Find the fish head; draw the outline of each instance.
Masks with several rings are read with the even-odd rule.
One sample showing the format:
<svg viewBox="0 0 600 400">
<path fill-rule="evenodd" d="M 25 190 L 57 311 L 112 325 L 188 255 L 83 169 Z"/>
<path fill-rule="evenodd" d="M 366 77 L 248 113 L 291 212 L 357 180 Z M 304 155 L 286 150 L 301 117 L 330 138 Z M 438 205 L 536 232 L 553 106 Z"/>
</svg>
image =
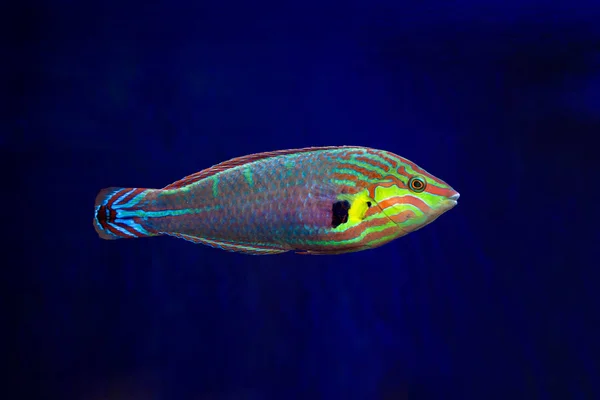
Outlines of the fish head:
<svg viewBox="0 0 600 400">
<path fill-rule="evenodd" d="M 378 211 L 384 214 L 397 225 L 401 236 L 421 228 L 432 222 L 445 212 L 455 207 L 460 196 L 458 192 L 445 182 L 429 173 L 408 160 L 398 157 L 397 168 L 390 170 L 390 174 L 369 188 L 369 192 L 377 206 Z"/>
</svg>

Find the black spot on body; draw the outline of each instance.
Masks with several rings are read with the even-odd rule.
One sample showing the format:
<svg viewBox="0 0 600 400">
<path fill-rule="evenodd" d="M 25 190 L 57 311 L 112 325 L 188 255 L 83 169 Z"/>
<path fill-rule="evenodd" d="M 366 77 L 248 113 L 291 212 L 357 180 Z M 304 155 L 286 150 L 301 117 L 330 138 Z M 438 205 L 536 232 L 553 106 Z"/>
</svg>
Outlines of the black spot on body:
<svg viewBox="0 0 600 400">
<path fill-rule="evenodd" d="M 369 201 L 366 202 L 368 208 L 369 207 L 370 208 L 372 203 Z"/>
<path fill-rule="evenodd" d="M 348 221 L 348 211 L 351 205 L 349 201 L 343 200 L 345 201 L 340 201 L 333 203 L 332 208 L 332 227 L 335 228 L 340 225 Z"/>
</svg>

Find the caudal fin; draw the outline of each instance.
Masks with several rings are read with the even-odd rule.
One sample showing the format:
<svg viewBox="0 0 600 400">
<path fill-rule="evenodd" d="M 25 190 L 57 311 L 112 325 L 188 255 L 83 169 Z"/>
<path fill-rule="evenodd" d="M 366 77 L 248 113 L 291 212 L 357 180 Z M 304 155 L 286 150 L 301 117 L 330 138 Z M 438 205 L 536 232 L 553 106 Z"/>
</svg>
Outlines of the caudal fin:
<svg viewBox="0 0 600 400">
<path fill-rule="evenodd" d="M 98 235 L 103 239 L 110 240 L 124 238 L 135 238 L 153 236 L 158 234 L 148 227 L 139 213 L 147 203 L 146 196 L 156 190 L 150 189 L 128 188 L 109 187 L 100 191 L 95 200 L 94 218 L 93 223 Z"/>
</svg>

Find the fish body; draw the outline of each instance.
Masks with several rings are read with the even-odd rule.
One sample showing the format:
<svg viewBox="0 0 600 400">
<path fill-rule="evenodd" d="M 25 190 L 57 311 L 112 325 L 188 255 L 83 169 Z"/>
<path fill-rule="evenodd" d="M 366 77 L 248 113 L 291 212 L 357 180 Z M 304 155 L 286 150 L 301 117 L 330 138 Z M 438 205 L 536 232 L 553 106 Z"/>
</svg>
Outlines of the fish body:
<svg viewBox="0 0 600 400">
<path fill-rule="evenodd" d="M 94 227 L 102 239 L 113 239 L 168 235 L 226 250 L 252 254 L 276 254 L 292 250 L 304 254 L 339 254 L 375 248 L 425 226 L 456 205 L 459 194 L 447 184 L 406 159 L 387 151 L 353 146 L 304 148 L 260 153 L 232 159 L 186 177 L 161 189 L 123 188 L 108 188 L 101 191 L 95 200 Z"/>
</svg>

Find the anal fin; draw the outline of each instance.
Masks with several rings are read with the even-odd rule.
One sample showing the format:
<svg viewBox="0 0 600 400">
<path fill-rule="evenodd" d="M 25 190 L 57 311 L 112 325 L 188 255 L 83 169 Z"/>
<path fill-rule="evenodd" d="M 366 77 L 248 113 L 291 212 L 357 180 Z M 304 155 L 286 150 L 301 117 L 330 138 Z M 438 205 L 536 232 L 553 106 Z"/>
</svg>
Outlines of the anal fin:
<svg viewBox="0 0 600 400">
<path fill-rule="evenodd" d="M 355 247 L 340 249 L 332 249 L 314 250 L 310 250 L 296 249 L 296 254 L 303 255 L 336 255 L 356 252 L 368 249 L 368 247 L 360 246 Z"/>
<path fill-rule="evenodd" d="M 235 252 L 252 255 L 267 255 L 283 253 L 289 251 L 288 250 L 275 247 L 264 246 L 262 245 L 234 243 L 214 240 L 178 233 L 174 233 L 162 232 L 163 234 L 186 240 L 198 244 L 203 244 L 215 248 L 232 252 Z"/>
</svg>

